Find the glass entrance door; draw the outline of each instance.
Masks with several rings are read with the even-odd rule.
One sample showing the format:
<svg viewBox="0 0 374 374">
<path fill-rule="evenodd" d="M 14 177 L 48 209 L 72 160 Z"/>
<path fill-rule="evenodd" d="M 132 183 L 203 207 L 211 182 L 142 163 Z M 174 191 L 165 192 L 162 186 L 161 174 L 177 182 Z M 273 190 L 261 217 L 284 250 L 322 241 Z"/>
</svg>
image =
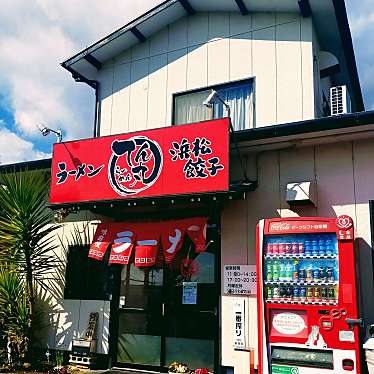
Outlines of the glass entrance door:
<svg viewBox="0 0 374 374">
<path fill-rule="evenodd" d="M 132 264 L 127 266 L 123 267 L 121 274 L 121 284 L 119 304 L 117 354 L 117 363 L 121 365 L 131 364 L 153 366 L 161 366 L 161 340 L 163 329 L 163 269 L 158 269 L 138 268 Z"/>
<path fill-rule="evenodd" d="M 215 278 L 215 254 L 210 251 L 193 256 L 186 264 L 180 264 L 181 268 L 170 268 L 165 270 L 166 313 L 165 318 L 165 361 L 167 366 L 173 361 L 184 362 L 192 369 L 201 368 L 208 368 L 214 372 L 215 342 L 218 329 L 217 320 L 217 292 Z M 181 278 L 181 272 L 186 274 Z"/>
<path fill-rule="evenodd" d="M 159 268 L 137 268 L 133 264 L 122 267 L 118 322 L 118 338 L 116 343 L 115 356 L 116 364 L 122 366 L 139 366 L 166 367 L 172 362 L 176 361 L 186 363 L 191 369 L 202 368 L 208 368 L 214 372 L 217 347 L 218 325 L 217 309 L 218 293 L 216 278 L 216 265 L 219 242 L 216 237 L 204 253 L 195 253 L 193 245 L 187 237 L 183 247 L 174 259 L 173 263 Z"/>
</svg>

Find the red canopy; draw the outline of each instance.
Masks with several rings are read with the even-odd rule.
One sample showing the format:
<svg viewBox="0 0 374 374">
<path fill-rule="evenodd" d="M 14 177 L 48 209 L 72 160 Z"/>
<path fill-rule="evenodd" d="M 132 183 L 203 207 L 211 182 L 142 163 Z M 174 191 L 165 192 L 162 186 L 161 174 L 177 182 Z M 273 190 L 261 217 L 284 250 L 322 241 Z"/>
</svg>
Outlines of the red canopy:
<svg viewBox="0 0 374 374">
<path fill-rule="evenodd" d="M 165 263 L 170 264 L 182 247 L 184 235 L 188 235 L 195 245 L 195 250 L 197 253 L 205 251 L 206 243 L 206 231 L 207 217 L 199 217 L 195 218 L 169 221 L 138 223 L 115 223 L 111 222 L 99 224 L 89 251 L 89 257 L 98 260 L 102 260 L 106 251 L 111 244 L 109 263 L 128 264 L 133 250 L 135 247 L 135 266 L 152 266 L 156 264 L 159 250 L 161 247 Z"/>
</svg>

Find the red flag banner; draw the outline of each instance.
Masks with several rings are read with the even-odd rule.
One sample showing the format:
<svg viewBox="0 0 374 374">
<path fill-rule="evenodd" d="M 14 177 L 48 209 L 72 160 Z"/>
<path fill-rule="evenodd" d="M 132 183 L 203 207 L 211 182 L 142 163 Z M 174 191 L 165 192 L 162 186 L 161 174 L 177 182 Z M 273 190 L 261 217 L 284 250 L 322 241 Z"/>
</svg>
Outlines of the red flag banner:
<svg viewBox="0 0 374 374">
<path fill-rule="evenodd" d="M 105 223 L 99 224 L 89 251 L 89 257 L 98 260 L 102 260 L 108 247 L 111 245 L 109 263 L 126 265 L 130 262 L 133 251 L 135 248 L 135 266 L 143 267 L 146 266 L 153 266 L 157 263 L 162 262 L 159 257 L 163 255 L 166 264 L 171 264 L 182 247 L 186 233 L 195 245 L 195 252 L 198 253 L 205 251 L 206 245 L 206 232 L 207 218 L 203 217 L 194 218 L 170 221 L 139 223 Z"/>
<path fill-rule="evenodd" d="M 204 252 L 206 247 L 206 236 L 207 222 L 207 218 L 206 218 L 200 217 L 202 218 L 196 218 L 190 222 L 190 223 L 186 229 L 187 234 L 194 243 L 195 245 L 195 252 L 198 253 Z"/>
<path fill-rule="evenodd" d="M 124 265 L 128 264 L 130 259 L 133 248 L 135 244 L 136 232 L 137 228 L 136 225 L 129 225 L 123 224 L 123 227 L 119 227 L 120 231 L 116 230 L 113 240 L 113 242 L 109 259 L 109 263 L 124 264 Z"/>
<path fill-rule="evenodd" d="M 99 260 L 102 260 L 108 247 L 112 241 L 112 233 L 109 228 L 108 224 L 99 224 L 94 236 L 94 238 L 89 251 L 88 257 Z"/>
<path fill-rule="evenodd" d="M 161 235 L 162 245 L 165 263 L 170 264 L 173 260 L 178 252 L 182 248 L 185 231 L 185 227 L 184 222 L 178 221 L 172 221 L 167 224 L 162 231 Z"/>
<path fill-rule="evenodd" d="M 135 256 L 135 266 L 143 267 L 146 266 L 155 266 L 156 262 L 157 253 L 160 245 L 159 240 L 160 236 L 159 229 L 160 225 L 156 223 L 147 223 L 139 226 L 139 229 L 137 235 L 136 247 Z"/>
</svg>

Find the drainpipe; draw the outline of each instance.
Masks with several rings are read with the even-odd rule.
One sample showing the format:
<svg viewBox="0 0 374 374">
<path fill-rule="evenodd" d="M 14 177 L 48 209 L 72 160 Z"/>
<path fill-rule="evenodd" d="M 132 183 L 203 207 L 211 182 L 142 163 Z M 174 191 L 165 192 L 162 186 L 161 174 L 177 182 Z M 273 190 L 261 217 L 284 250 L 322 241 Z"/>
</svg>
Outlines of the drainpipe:
<svg viewBox="0 0 374 374">
<path fill-rule="evenodd" d="M 98 137 L 99 123 L 100 114 L 99 95 L 99 82 L 97 81 L 95 81 L 95 110 L 94 123 L 93 136 L 94 138 Z"/>
</svg>

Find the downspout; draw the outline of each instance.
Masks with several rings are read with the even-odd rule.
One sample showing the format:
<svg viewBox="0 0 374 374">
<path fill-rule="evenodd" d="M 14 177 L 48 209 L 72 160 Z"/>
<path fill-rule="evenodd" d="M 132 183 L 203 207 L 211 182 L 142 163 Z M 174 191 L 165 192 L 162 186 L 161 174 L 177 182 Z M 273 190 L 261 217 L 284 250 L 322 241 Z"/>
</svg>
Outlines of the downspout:
<svg viewBox="0 0 374 374">
<path fill-rule="evenodd" d="M 99 95 L 99 82 L 97 81 L 95 81 L 95 111 L 94 122 L 93 137 L 95 138 L 99 136 L 98 132 L 99 130 L 99 122 L 100 114 Z"/>
</svg>

